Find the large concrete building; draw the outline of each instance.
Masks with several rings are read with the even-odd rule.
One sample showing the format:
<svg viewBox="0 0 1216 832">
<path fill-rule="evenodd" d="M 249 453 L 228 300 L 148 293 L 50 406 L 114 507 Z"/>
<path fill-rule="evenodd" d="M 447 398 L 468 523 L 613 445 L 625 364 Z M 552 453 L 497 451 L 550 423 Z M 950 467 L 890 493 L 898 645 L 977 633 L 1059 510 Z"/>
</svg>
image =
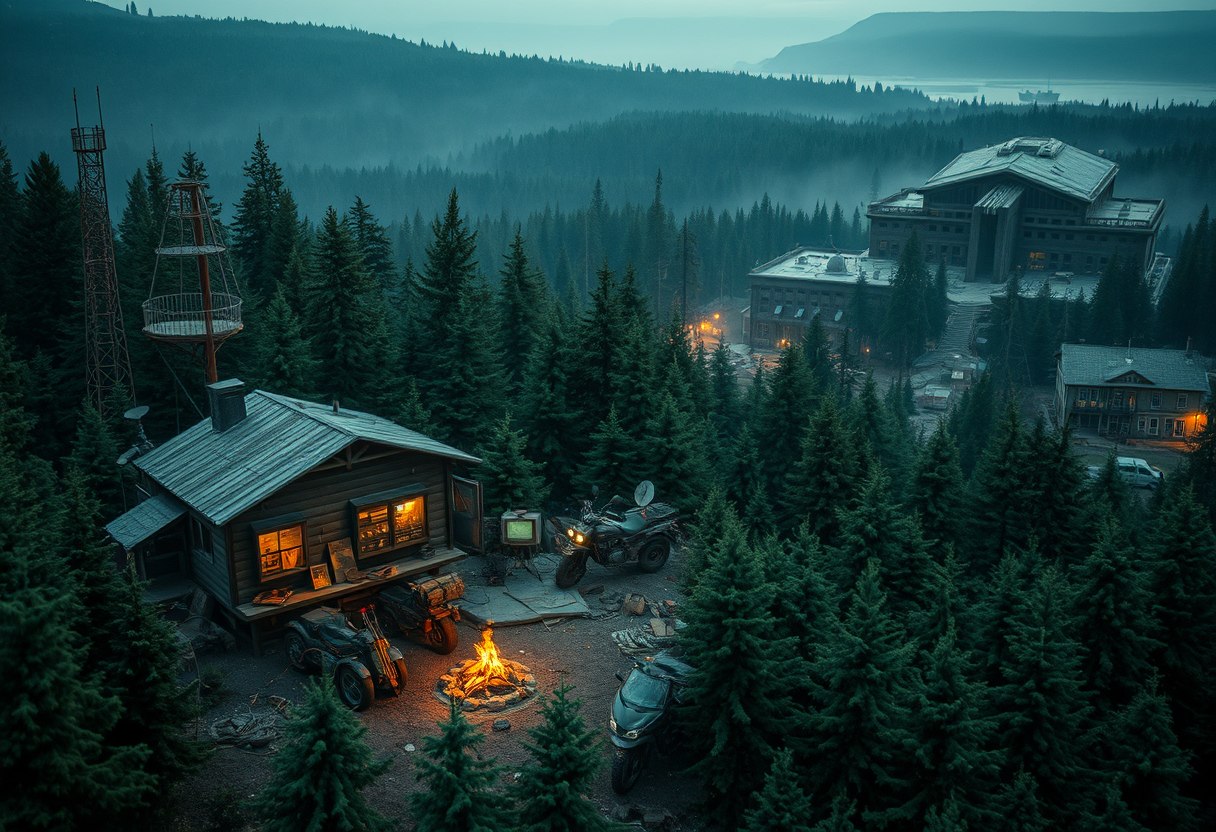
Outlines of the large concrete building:
<svg viewBox="0 0 1216 832">
<path fill-rule="evenodd" d="M 961 154 L 917 188 L 907 189 L 870 204 L 867 212 L 870 222 L 870 257 L 896 259 L 915 229 L 927 260 L 964 268 L 966 281 L 1004 282 L 1016 266 L 1029 275 L 1036 272 L 1099 274 L 1113 256 L 1131 260 L 1147 271 L 1152 267 L 1155 244 L 1165 207 L 1163 200 L 1117 197 L 1113 194 L 1118 167 L 1114 162 L 1051 138 L 1019 138 Z"/>
</svg>

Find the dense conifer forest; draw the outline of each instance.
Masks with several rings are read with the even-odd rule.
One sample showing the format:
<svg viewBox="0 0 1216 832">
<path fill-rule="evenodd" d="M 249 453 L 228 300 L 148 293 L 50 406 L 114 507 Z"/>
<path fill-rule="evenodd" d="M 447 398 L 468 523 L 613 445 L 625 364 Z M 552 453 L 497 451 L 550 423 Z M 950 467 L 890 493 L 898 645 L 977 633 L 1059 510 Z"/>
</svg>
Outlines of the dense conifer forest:
<svg viewBox="0 0 1216 832">
<path fill-rule="evenodd" d="M 353 43 L 411 57 L 410 72 L 475 86 L 505 66 L 504 85 L 557 76 L 591 94 L 646 87 L 645 110 L 705 88 L 692 113 L 631 112 L 601 121 L 513 131 L 505 120 L 442 165 L 326 168 L 299 152 L 297 125 L 231 112 L 224 133 L 109 167 L 116 256 L 136 390 L 116 392 L 105 418 L 85 400 L 80 214 L 63 148 L 28 147 L 43 127 L 0 140 L 0 652 L 9 671 L 0 676 L 0 824 L 15 829 L 158 828 L 157 799 L 200 762 L 202 750 L 180 730 L 193 712 L 161 659 L 175 650 L 173 630 L 144 604 L 134 571 L 117 571 L 101 527 L 125 508 L 132 492 L 113 462 L 136 439 L 120 414 L 134 397 L 151 408 L 144 425 L 157 442 L 206 417 L 199 366 L 142 338 L 140 305 L 151 289 L 169 182 L 178 177 L 207 181 L 235 266 L 247 331 L 220 350 L 222 373 L 272 391 L 374 412 L 478 455 L 488 517 L 518 503 L 559 505 L 591 489 L 626 493 L 642 478 L 689 517 L 680 644 L 695 672 L 681 713 L 703 798 L 699 823 L 720 830 L 1199 830 L 1216 824 L 1216 800 L 1201 786 L 1216 774 L 1216 407 L 1163 487 L 1147 497 L 1127 490 L 1110 460 L 1095 480 L 1079 464 L 1069 433 L 1019 415 L 1025 388 L 1050 381 L 1059 342 L 1148 343 L 1216 351 L 1216 233 L 1207 207 L 1216 168 L 1212 106 L 995 108 L 982 103 L 931 106 L 921 95 L 816 83 L 476 55 L 339 29 L 173 19 L 130 58 L 164 63 L 177 35 L 272 38 L 288 51 L 296 38 L 344 55 Z M 746 381 L 737 376 L 728 346 L 692 342 L 685 321 L 706 305 L 745 291 L 747 270 L 802 243 L 864 248 L 863 200 L 920 182 L 962 149 L 1023 134 L 1054 135 L 1121 162 L 1120 194 L 1169 198 L 1174 277 L 1155 310 L 1139 274 L 1114 260 L 1092 297 L 1063 302 L 1022 296 L 1015 278 L 991 312 L 990 367 L 931 431 L 914 428 L 910 382 L 882 386 L 817 326 Z M 600 759 L 574 693 L 563 687 L 546 700 L 515 787 L 500 790 L 501 770 L 477 751 L 481 735 L 456 710 L 422 746 L 424 792 L 411 807 L 418 829 L 611 829 L 585 798 Z M 338 817 L 351 828 L 378 828 L 384 821 L 363 799 L 380 774 L 357 723 L 321 684 L 309 688 L 258 808 L 267 828 L 297 829 Z M 899 269 L 911 315 L 871 323 L 904 365 L 942 328 L 942 272 L 906 247 Z M 423 104 L 375 124 L 384 147 L 422 129 Z M 805 115 L 830 99 L 871 114 L 857 123 Z M 241 82 L 243 70 L 220 60 L 213 89 Z M 123 39 L 135 22 L 105 13 L 95 21 Z M 150 74 L 149 97 L 170 95 L 173 80 Z M 373 74 L 375 51 L 362 51 L 348 71 Z M 333 133 L 339 143 L 373 123 L 354 119 Z M 740 94 L 760 101 L 750 113 L 726 112 Z M 437 819 L 445 805 L 465 807 L 450 826 Z M 38 117 L 63 124 L 56 107 Z"/>
</svg>

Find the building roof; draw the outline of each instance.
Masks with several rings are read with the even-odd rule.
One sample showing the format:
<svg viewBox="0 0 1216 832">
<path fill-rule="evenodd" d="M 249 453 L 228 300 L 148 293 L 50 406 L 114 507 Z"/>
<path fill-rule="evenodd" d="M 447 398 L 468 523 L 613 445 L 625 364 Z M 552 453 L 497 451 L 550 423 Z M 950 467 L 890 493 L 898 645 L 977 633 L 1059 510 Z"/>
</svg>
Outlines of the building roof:
<svg viewBox="0 0 1216 832">
<path fill-rule="evenodd" d="M 1147 348 L 1133 348 L 1065 343 L 1061 349 L 1061 369 L 1065 385 L 1096 385 L 1108 384 L 1128 372 L 1135 372 L 1149 382 L 1148 386 L 1165 389 L 1208 392 L 1207 376 L 1203 364 L 1185 351 Z"/>
<path fill-rule="evenodd" d="M 246 417 L 221 434 L 213 431 L 209 417 L 136 460 L 135 465 L 172 494 L 217 525 L 223 525 L 321 463 L 360 440 L 471 463 L 481 462 L 475 457 L 385 419 L 363 412 L 345 409 L 335 412 L 331 407 L 256 390 L 245 396 Z"/>
<path fill-rule="evenodd" d="M 126 549 L 131 549 L 185 514 L 185 507 L 179 502 L 168 495 L 158 494 L 147 499 L 106 525 L 107 532 Z"/>
<path fill-rule="evenodd" d="M 1117 165 L 1111 161 L 1050 138 L 1019 137 L 1006 142 L 962 153 L 923 184 L 922 189 L 934 188 L 1001 173 L 1011 173 L 1055 191 L 1092 203 L 1116 173 Z"/>
</svg>

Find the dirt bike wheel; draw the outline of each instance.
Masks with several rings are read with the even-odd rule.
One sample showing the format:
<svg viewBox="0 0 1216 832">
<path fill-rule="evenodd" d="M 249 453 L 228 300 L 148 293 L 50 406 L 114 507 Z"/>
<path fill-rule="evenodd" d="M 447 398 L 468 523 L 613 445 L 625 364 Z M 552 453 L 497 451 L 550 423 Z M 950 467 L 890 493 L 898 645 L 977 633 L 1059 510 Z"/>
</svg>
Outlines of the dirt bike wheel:
<svg viewBox="0 0 1216 832">
<path fill-rule="evenodd" d="M 618 794 L 624 794 L 631 790 L 639 778 L 645 761 L 643 748 L 622 749 L 617 748 L 614 756 L 611 773 L 611 784 L 614 792 Z"/>
<path fill-rule="evenodd" d="M 644 572 L 653 573 L 661 569 L 668 559 L 670 552 L 670 542 L 664 538 L 657 538 L 646 543 L 639 552 L 638 561 L 639 569 Z"/>
<path fill-rule="evenodd" d="M 558 567 L 555 577 L 556 584 L 559 588 L 566 589 L 570 588 L 577 584 L 585 574 L 587 570 L 587 557 L 584 553 L 564 557 Z"/>
<path fill-rule="evenodd" d="M 450 654 L 456 649 L 459 639 L 456 625 L 451 617 L 446 617 L 433 622 L 432 629 L 425 636 L 427 646 L 433 651 L 442 655 Z"/>
</svg>

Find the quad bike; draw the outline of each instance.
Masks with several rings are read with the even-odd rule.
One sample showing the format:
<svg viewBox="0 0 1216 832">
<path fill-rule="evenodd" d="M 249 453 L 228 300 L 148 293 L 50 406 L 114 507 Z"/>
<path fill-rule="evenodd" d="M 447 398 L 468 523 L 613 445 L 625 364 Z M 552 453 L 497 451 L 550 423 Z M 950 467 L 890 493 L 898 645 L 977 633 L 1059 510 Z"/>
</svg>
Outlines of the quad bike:
<svg viewBox="0 0 1216 832">
<path fill-rule="evenodd" d="M 398 629 L 405 635 L 424 644 L 437 653 L 446 655 L 454 651 L 458 643 L 457 623 L 460 619 L 459 609 L 452 603 L 464 595 L 464 584 L 459 575 L 452 573 L 418 583 L 409 582 L 390 586 L 379 593 L 378 604 L 387 626 Z"/>
<path fill-rule="evenodd" d="M 672 711 L 679 702 L 692 667 L 664 651 L 643 662 L 637 662 L 627 677 L 618 672 L 617 677 L 622 683 L 612 702 L 609 719 L 609 737 L 615 749 L 611 775 L 612 789 L 619 794 L 625 794 L 636 784 L 647 761 L 654 751 L 669 752 L 679 744 Z"/>
<path fill-rule="evenodd" d="M 643 481 L 634 492 L 635 507 L 616 495 L 602 508 L 594 509 L 590 500 L 584 501 L 581 520 L 563 516 L 554 517 L 551 522 L 559 531 L 553 536 L 556 548 L 563 556 L 556 573 L 556 583 L 561 589 L 576 585 L 586 572 L 589 559 L 609 568 L 636 562 L 643 572 L 656 572 L 667 562 L 672 546 L 680 544 L 679 513 L 675 508 L 665 503 L 653 503 L 654 489 L 651 481 Z M 596 487 L 592 495 L 599 495 Z"/>
<path fill-rule="evenodd" d="M 342 611 L 329 608 L 313 609 L 289 623 L 286 638 L 286 650 L 291 665 L 302 672 L 319 672 L 333 678 L 340 700 L 353 710 L 364 710 L 374 701 L 377 689 L 384 689 L 397 697 L 404 689 L 407 678 L 406 664 L 400 651 L 389 643 L 380 628 L 371 605 L 360 608 L 355 614 L 363 626 L 357 629 Z"/>
</svg>

